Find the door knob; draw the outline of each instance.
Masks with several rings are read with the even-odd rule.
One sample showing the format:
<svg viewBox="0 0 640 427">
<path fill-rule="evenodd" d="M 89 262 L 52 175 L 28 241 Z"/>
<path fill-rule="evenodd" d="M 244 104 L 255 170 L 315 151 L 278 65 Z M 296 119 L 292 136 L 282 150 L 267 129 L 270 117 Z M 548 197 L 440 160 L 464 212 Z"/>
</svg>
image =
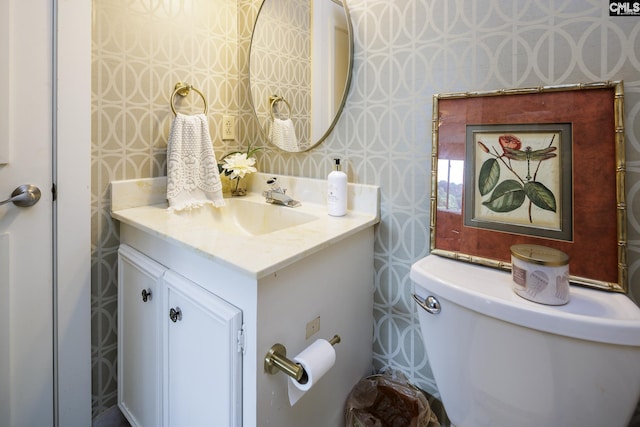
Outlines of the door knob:
<svg viewBox="0 0 640 427">
<path fill-rule="evenodd" d="M 38 202 L 41 196 L 41 190 L 36 186 L 32 185 L 22 185 L 16 188 L 11 194 L 10 198 L 0 202 L 0 206 L 11 202 L 20 207 L 28 207 L 32 206 Z"/>
</svg>

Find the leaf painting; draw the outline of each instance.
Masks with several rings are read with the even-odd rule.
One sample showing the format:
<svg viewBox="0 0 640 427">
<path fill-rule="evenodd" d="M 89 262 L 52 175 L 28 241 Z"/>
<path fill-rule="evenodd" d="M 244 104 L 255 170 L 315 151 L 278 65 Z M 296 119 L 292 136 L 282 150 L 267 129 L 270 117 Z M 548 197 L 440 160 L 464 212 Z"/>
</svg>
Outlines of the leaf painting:
<svg viewBox="0 0 640 427">
<path fill-rule="evenodd" d="M 522 137 L 511 134 L 503 134 L 498 136 L 496 145 L 483 141 L 477 141 L 479 148 L 490 157 L 482 163 L 477 179 L 478 191 L 483 198 L 482 205 L 493 212 L 500 213 L 508 213 L 520 208 L 528 201 L 528 218 L 530 223 L 534 223 L 533 214 L 533 206 L 547 211 L 556 212 L 557 208 L 556 196 L 545 183 L 538 181 L 538 174 L 544 162 L 557 156 L 556 151 L 559 147 L 554 146 L 555 134 L 551 137 L 547 146 L 535 149 L 528 145 L 523 148 Z M 507 177 L 502 177 L 503 172 L 507 172 Z"/>
</svg>

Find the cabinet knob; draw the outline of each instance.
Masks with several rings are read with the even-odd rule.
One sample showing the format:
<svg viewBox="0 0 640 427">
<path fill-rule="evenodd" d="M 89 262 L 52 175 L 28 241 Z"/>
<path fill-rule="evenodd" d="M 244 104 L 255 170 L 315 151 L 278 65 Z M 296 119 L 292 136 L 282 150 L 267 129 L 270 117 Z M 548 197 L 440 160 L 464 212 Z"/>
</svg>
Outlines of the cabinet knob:
<svg viewBox="0 0 640 427">
<path fill-rule="evenodd" d="M 182 319 L 182 313 L 180 308 L 179 307 L 175 307 L 170 309 L 169 317 L 174 323 Z"/>
<path fill-rule="evenodd" d="M 141 294 L 143 302 L 146 302 L 151 299 L 152 293 L 150 289 L 144 289 Z"/>
</svg>

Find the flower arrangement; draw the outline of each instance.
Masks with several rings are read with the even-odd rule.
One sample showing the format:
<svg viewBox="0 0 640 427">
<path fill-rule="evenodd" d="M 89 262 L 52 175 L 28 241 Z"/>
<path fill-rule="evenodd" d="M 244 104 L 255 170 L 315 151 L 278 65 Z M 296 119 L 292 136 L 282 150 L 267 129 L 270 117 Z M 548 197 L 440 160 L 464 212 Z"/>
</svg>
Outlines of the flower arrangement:
<svg viewBox="0 0 640 427">
<path fill-rule="evenodd" d="M 234 196 L 243 196 L 247 193 L 245 188 L 240 188 L 239 184 L 242 178 L 251 173 L 258 172 L 255 166 L 256 160 L 254 156 L 258 151 L 266 149 L 265 147 L 252 147 L 252 143 L 249 143 L 246 151 L 237 151 L 226 154 L 220 160 L 221 163 L 218 163 L 219 173 L 222 173 L 230 179 L 235 181 L 235 186 L 231 194 Z"/>
</svg>

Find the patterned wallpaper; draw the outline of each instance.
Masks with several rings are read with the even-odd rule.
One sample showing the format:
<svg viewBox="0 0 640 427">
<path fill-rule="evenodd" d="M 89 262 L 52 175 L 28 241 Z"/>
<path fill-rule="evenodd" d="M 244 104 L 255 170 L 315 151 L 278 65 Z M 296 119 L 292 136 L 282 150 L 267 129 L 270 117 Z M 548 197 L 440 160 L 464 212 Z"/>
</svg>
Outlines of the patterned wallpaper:
<svg viewBox="0 0 640 427">
<path fill-rule="evenodd" d="M 308 152 L 291 154 L 274 151 L 261 155 L 258 167 L 263 171 L 324 179 L 331 170 L 331 157 L 342 156 L 350 181 L 381 186 L 381 222 L 377 228 L 375 245 L 374 368 L 394 367 L 427 391 L 436 392 L 410 296 L 409 265 L 428 253 L 429 189 L 432 93 L 479 90 L 623 79 L 625 83 L 625 114 L 627 134 L 627 198 L 631 292 L 640 301 L 640 60 L 640 17 L 609 17 L 607 0 L 448 0 L 348 0 L 355 34 L 354 75 L 344 113 L 326 142 Z M 118 241 L 118 228 L 110 219 L 108 185 L 110 180 L 163 175 L 165 148 L 170 116 L 167 99 L 176 80 L 185 79 L 200 87 L 210 100 L 210 122 L 220 124 L 222 113 L 238 114 L 239 133 L 245 143 L 250 140 L 261 142 L 248 97 L 248 55 L 251 29 L 261 0 L 215 0 L 215 7 L 207 0 L 94 0 L 93 79 L 93 331 L 94 415 L 115 404 L 116 316 L 115 260 Z M 210 126 L 215 149 L 219 153 L 229 148 L 221 142 L 217 126 Z"/>
<path fill-rule="evenodd" d="M 117 271 L 118 226 L 110 217 L 109 183 L 113 180 L 166 175 L 166 143 L 172 115 L 169 100 L 175 84 L 180 81 L 188 82 L 205 94 L 209 107 L 210 132 L 216 152 L 221 155 L 233 149 L 221 140 L 222 114 L 239 115 L 237 48 L 237 0 L 93 0 L 92 69 L 92 391 L 94 416 L 116 404 L 117 316 Z M 194 91 L 186 99 L 176 95 L 176 110 L 182 112 L 202 112 L 203 102 Z"/>
<path fill-rule="evenodd" d="M 260 11 L 260 25 L 255 25 L 253 38 L 257 41 L 252 48 L 251 53 L 249 74 L 251 79 L 251 90 L 250 95 L 257 114 L 259 122 L 268 133 L 271 114 L 280 119 L 292 118 L 295 128 L 295 134 L 300 137 L 298 146 L 301 152 L 309 148 L 309 137 L 311 130 L 311 115 L 309 98 L 311 94 L 311 71 L 310 16 L 311 10 L 310 3 L 271 0 L 263 5 Z M 284 102 L 276 102 L 271 112 L 269 100 L 272 95 L 282 96 L 289 104 L 290 110 Z"/>
</svg>

